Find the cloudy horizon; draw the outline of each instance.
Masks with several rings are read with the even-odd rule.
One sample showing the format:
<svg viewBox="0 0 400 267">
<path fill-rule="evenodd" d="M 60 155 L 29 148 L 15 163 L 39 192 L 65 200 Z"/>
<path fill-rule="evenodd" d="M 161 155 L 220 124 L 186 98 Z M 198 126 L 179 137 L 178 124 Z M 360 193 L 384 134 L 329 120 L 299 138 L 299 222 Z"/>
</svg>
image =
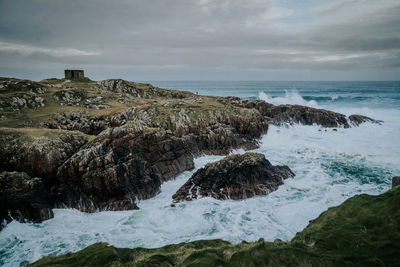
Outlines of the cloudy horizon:
<svg viewBox="0 0 400 267">
<path fill-rule="evenodd" d="M 298 1 L 256 0 L 196 0 L 102 1 L 0 0 L 0 76 L 15 77 L 39 80 L 50 77 L 62 77 L 64 68 L 83 68 L 87 76 L 93 79 L 120 78 L 131 80 L 328 80 L 399 80 L 400 68 L 400 0 L 331 0 L 322 2 L 314 0 Z"/>
</svg>

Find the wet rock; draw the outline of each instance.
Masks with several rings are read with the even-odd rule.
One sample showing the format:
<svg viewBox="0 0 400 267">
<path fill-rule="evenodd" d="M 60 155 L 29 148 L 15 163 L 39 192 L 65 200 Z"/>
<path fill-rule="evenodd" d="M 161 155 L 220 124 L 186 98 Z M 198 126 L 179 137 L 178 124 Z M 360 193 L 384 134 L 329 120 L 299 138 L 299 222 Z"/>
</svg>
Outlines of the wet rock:
<svg viewBox="0 0 400 267">
<path fill-rule="evenodd" d="M 231 104 L 236 106 L 257 109 L 265 118 L 268 122 L 277 125 L 298 123 L 305 125 L 311 125 L 315 124 L 330 128 L 341 127 L 348 128 L 350 127 L 348 123 L 345 115 L 338 113 L 322 109 L 318 109 L 299 105 L 280 105 L 276 106 L 261 100 L 242 100 L 236 97 L 227 97 Z"/>
<path fill-rule="evenodd" d="M 400 176 L 396 176 L 392 178 L 392 188 L 393 188 L 400 185 Z"/>
<path fill-rule="evenodd" d="M 248 152 L 242 155 L 235 154 L 228 156 L 218 162 L 208 163 L 205 167 L 198 170 L 173 196 L 174 203 L 186 200 L 190 200 L 202 197 L 211 197 L 222 200 L 225 199 L 231 199 L 236 200 L 248 198 L 258 195 L 265 195 L 277 189 L 279 185 L 283 184 L 283 180 L 295 175 L 287 166 L 274 166 L 267 160 L 263 154 Z"/>
<path fill-rule="evenodd" d="M 363 123 L 368 122 L 372 123 L 381 124 L 384 122 L 380 120 L 375 120 L 366 116 L 360 115 L 351 115 L 349 116 L 349 120 L 353 126 L 358 126 Z"/>
<path fill-rule="evenodd" d="M 32 178 L 23 172 L 2 172 L 0 175 L 0 229 L 3 227 L 1 223 L 4 219 L 7 223 L 14 219 L 21 222 L 29 221 L 34 222 L 40 222 L 49 219 L 53 217 L 53 213 L 47 199 L 47 192 L 46 192 L 41 178 Z"/>
<path fill-rule="evenodd" d="M 116 199 L 122 203 L 126 200 L 133 202 L 137 199 L 146 199 L 154 196 L 159 192 L 161 183 L 186 170 L 194 168 L 193 157 L 189 150 L 182 140 L 159 129 L 149 129 L 139 132 L 128 126 L 122 126 L 109 129 L 101 133 L 93 141 L 70 158 L 58 169 L 57 178 L 62 187 L 58 189 L 59 203 L 86 211 L 94 211 L 106 205 L 108 209 L 122 210 L 126 206 L 110 205 L 108 201 Z M 84 203 L 80 203 L 80 199 L 85 199 Z"/>
</svg>

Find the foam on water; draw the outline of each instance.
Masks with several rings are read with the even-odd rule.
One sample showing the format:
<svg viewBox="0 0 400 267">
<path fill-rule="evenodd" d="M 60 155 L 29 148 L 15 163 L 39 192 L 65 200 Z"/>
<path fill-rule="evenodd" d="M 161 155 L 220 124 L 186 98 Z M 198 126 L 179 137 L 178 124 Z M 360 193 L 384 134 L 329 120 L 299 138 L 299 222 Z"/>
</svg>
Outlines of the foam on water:
<svg viewBox="0 0 400 267">
<path fill-rule="evenodd" d="M 400 124 L 400 109 L 375 109 L 364 107 L 353 107 L 337 105 L 330 109 L 347 114 L 361 114 L 386 121 L 383 125 L 368 123 L 356 128 L 346 129 L 326 130 L 317 126 L 302 126 L 298 125 L 288 128 L 271 126 L 267 135 L 263 136 L 260 147 L 254 151 L 265 154 L 272 164 L 286 164 L 297 174 L 293 179 L 289 179 L 276 191 L 266 196 L 261 196 L 239 201 L 221 201 L 210 198 L 205 198 L 188 202 L 182 202 L 171 208 L 172 196 L 181 185 L 187 181 L 194 171 L 208 163 L 223 158 L 218 156 L 203 156 L 195 160 L 195 170 L 186 172 L 167 182 L 162 185 L 160 194 L 153 198 L 139 202 L 140 211 L 103 212 L 88 214 L 74 210 L 56 209 L 54 218 L 39 224 L 22 224 L 14 221 L 0 232 L 0 266 L 17 266 L 31 262 L 45 255 L 58 254 L 79 250 L 93 243 L 103 241 L 119 247 L 157 247 L 169 244 L 204 239 L 221 238 L 236 243 L 244 240 L 253 241 L 262 237 L 270 241 L 276 239 L 289 240 L 328 207 L 337 205 L 353 195 L 362 193 L 379 194 L 390 188 L 391 177 L 400 173 L 399 161 L 400 141 L 398 131 Z M 270 101 L 276 103 L 292 103 L 314 105 L 305 100 L 297 93 L 288 93 L 281 99 L 268 96 Z M 241 149 L 235 153 L 245 153 Z"/>
<path fill-rule="evenodd" d="M 288 104 L 295 104 L 313 107 L 318 109 L 318 105 L 315 100 L 311 100 L 307 101 L 296 91 L 291 91 L 283 90 L 285 91 L 285 95 L 281 97 L 272 97 L 268 95 L 268 94 L 264 92 L 260 92 L 259 95 L 259 99 L 263 100 L 267 102 L 275 105 Z"/>
</svg>

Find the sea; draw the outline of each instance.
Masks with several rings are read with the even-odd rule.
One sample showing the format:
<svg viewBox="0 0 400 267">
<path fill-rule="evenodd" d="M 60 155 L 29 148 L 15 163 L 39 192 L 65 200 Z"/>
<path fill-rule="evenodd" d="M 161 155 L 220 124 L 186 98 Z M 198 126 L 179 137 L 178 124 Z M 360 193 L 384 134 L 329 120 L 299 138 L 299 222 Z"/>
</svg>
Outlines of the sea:
<svg viewBox="0 0 400 267">
<path fill-rule="evenodd" d="M 166 245 L 203 239 L 224 239 L 236 244 L 242 241 L 253 241 L 263 238 L 269 242 L 277 239 L 289 241 L 311 221 L 330 207 L 339 205 L 347 199 L 358 194 L 380 194 L 391 188 L 391 178 L 400 174 L 400 81 L 382 82 L 286 82 L 258 81 L 150 81 L 154 86 L 189 91 L 202 95 L 225 96 L 235 96 L 245 99 L 259 99 L 275 104 L 297 104 L 326 109 L 347 115 L 362 114 L 384 122 L 380 125 L 369 123 L 348 129 L 340 128 L 336 131 L 315 126 L 294 125 L 287 127 L 270 126 L 268 133 L 261 137 L 259 148 L 255 152 L 263 153 L 272 164 L 288 165 L 297 176 L 286 180 L 278 190 L 266 196 L 259 196 L 244 200 L 218 200 L 211 198 L 204 198 L 171 206 L 172 196 L 191 176 L 195 171 L 209 162 L 220 160 L 222 156 L 202 156 L 195 159 L 195 169 L 181 174 L 162 185 L 160 194 L 151 199 L 138 202 L 140 210 L 128 211 L 107 211 L 88 214 L 72 209 L 54 209 L 54 218 L 37 224 L 12 221 L 0 233 L 0 266 L 22 266 L 47 255 L 58 255 L 79 250 L 96 242 L 106 242 L 117 247 L 138 247 L 153 248 Z M 231 153 L 245 153 L 242 149 Z"/>
</svg>

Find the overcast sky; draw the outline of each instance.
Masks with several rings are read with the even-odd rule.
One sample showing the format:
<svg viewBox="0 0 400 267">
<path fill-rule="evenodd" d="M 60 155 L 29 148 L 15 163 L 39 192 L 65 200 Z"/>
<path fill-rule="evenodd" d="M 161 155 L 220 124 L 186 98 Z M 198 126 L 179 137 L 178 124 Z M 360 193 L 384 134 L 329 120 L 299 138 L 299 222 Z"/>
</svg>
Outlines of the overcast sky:
<svg viewBox="0 0 400 267">
<path fill-rule="evenodd" d="M 49 77 L 62 77 L 64 68 L 82 68 L 91 79 L 122 78 L 133 80 L 400 80 L 400 0 L 281 0 L 90 0 L 81 1 L 67 0 L 0 0 L 0 76 L 11 76 L 38 80 Z"/>
</svg>

